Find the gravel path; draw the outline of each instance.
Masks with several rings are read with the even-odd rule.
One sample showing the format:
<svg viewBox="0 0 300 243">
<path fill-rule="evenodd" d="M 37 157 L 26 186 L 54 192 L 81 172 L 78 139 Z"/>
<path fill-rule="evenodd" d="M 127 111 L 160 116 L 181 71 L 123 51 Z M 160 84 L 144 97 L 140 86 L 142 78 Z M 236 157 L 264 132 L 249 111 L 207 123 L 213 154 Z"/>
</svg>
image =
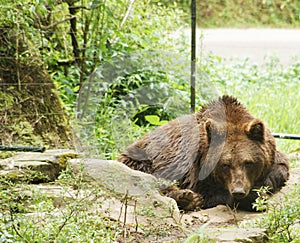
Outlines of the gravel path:
<svg viewBox="0 0 300 243">
<path fill-rule="evenodd" d="M 244 58 L 249 57 L 251 62 L 260 64 L 264 62 L 265 57 L 272 55 L 279 57 L 281 63 L 284 65 L 291 64 L 296 56 L 300 56 L 300 29 L 202 29 L 197 31 L 197 47 L 201 49 L 205 53 L 211 52 L 216 55 L 227 58 L 236 57 L 244 59 Z M 200 32 L 203 37 L 202 42 L 200 36 Z"/>
</svg>

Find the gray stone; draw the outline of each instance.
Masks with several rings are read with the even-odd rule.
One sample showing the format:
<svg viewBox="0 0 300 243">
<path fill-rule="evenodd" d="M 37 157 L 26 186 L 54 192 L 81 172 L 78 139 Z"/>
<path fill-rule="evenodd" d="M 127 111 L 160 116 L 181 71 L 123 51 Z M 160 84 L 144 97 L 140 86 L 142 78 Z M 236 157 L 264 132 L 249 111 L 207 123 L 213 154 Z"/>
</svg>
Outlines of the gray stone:
<svg viewBox="0 0 300 243">
<path fill-rule="evenodd" d="M 61 171 L 66 168 L 66 163 L 69 158 L 74 158 L 78 156 L 76 152 L 72 150 L 66 150 L 62 149 L 60 150 L 48 150 L 43 153 L 33 152 L 18 152 L 12 157 L 6 159 L 0 160 L 0 175 L 4 176 L 8 179 L 13 181 L 24 180 L 29 182 L 52 181 L 56 179 Z M 40 175 L 33 173 L 39 171 Z"/>
<path fill-rule="evenodd" d="M 153 193 L 154 190 L 156 194 L 157 192 L 156 188 L 157 184 L 157 180 L 154 176 L 139 171 L 133 170 L 123 164 L 119 162 L 110 160 L 88 159 L 74 159 L 69 161 L 69 164 L 73 166 L 77 169 L 79 169 L 79 165 L 83 165 L 84 169 L 88 176 L 95 180 L 108 189 L 123 194 L 127 194 L 131 196 L 141 196 Z"/>
<path fill-rule="evenodd" d="M 233 242 L 243 242 L 262 243 L 267 242 L 267 238 L 265 229 L 255 228 L 237 228 L 233 227 L 235 228 L 213 228 L 209 229 L 206 233 L 208 235 L 212 238 L 216 240 L 218 242 L 224 242 L 228 243 Z"/>
<path fill-rule="evenodd" d="M 83 168 L 83 172 L 90 178 L 96 181 L 100 185 L 109 190 L 122 196 L 123 200 L 122 203 L 119 199 L 115 198 L 105 200 L 102 204 L 102 209 L 107 215 L 107 216 L 133 225 L 137 221 L 148 225 L 150 221 L 153 223 L 172 223 L 179 222 L 180 216 L 176 202 L 172 199 L 168 197 L 162 196 L 157 188 L 160 183 L 154 176 L 139 171 L 133 170 L 119 162 L 110 160 L 88 159 L 73 159 L 68 162 L 70 167 L 76 170 Z M 124 196 L 126 199 L 126 206 L 124 202 Z"/>
</svg>

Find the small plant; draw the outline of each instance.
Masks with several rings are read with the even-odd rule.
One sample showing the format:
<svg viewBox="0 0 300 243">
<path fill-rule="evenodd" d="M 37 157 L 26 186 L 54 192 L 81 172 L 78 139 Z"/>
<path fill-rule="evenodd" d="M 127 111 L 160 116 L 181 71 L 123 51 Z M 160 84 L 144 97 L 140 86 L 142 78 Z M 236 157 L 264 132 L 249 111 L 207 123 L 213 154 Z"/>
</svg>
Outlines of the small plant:
<svg viewBox="0 0 300 243">
<path fill-rule="evenodd" d="M 206 235 L 205 230 L 209 224 L 210 223 L 204 223 L 198 230 L 198 231 L 189 236 L 184 242 L 185 243 L 207 243 L 216 242 L 216 240 L 209 238 L 207 234 Z"/>
<path fill-rule="evenodd" d="M 268 207 L 269 191 L 270 188 L 268 186 L 264 186 L 258 189 L 255 189 L 252 191 L 256 191 L 258 195 L 258 197 L 253 204 L 253 208 L 257 210 L 258 211 L 266 211 Z"/>
<path fill-rule="evenodd" d="M 299 202 L 300 188 L 296 185 L 294 189 L 291 193 L 286 194 L 283 199 L 271 201 L 266 202 L 266 198 L 265 195 L 266 191 L 264 188 L 259 190 L 260 198 L 255 203 L 257 207 L 266 210 L 265 214 L 255 223 L 255 227 L 260 227 L 266 229 L 268 238 L 270 242 L 280 243 L 291 242 L 298 242 L 299 239 L 300 229 L 297 225 L 299 225 L 300 211 L 300 200 Z"/>
</svg>

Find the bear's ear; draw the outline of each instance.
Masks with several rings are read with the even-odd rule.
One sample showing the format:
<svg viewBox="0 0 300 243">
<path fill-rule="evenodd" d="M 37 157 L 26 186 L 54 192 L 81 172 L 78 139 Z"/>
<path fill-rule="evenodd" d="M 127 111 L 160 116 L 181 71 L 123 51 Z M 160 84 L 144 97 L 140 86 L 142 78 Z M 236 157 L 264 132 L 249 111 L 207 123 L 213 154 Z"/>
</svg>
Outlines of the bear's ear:
<svg viewBox="0 0 300 243">
<path fill-rule="evenodd" d="M 226 132 L 226 127 L 224 124 L 211 119 L 208 119 L 205 123 L 205 127 L 207 135 L 208 143 L 210 144 L 212 139 L 215 139 L 215 141 L 218 141 L 225 136 Z"/>
<path fill-rule="evenodd" d="M 256 141 L 260 141 L 260 142 L 264 141 L 265 128 L 264 124 L 261 120 L 257 119 L 255 119 L 248 124 L 247 123 L 246 129 L 246 133 L 249 138 Z"/>
</svg>

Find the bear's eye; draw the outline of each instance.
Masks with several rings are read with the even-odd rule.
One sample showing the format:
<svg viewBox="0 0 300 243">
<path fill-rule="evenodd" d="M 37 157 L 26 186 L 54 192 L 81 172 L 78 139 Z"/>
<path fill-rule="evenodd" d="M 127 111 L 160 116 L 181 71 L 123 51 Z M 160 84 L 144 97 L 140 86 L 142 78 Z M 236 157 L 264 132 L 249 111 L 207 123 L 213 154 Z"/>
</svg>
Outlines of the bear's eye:
<svg viewBox="0 0 300 243">
<path fill-rule="evenodd" d="M 244 163 L 246 168 L 251 168 L 255 167 L 255 163 L 252 161 L 247 161 Z"/>
<path fill-rule="evenodd" d="M 231 165 L 226 163 L 227 164 L 222 164 L 222 168 L 225 170 L 231 169 Z"/>
</svg>

